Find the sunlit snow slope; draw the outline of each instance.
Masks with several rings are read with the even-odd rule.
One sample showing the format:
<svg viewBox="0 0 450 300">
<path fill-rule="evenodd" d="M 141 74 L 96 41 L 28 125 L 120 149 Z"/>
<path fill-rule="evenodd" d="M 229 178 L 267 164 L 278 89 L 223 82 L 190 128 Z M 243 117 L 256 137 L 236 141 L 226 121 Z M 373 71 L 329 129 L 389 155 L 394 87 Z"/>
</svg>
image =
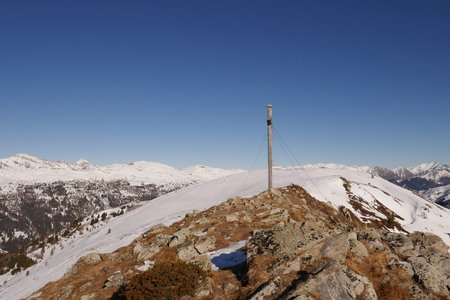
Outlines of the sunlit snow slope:
<svg viewBox="0 0 450 300">
<path fill-rule="evenodd" d="M 266 171 L 261 170 L 224 177 L 213 181 L 179 190 L 155 199 L 124 215 L 113 219 L 103 227 L 64 242 L 63 249 L 57 247 L 55 253 L 29 269 L 30 275 L 26 276 L 23 272 L 8 280 L 7 284 L 0 287 L 0 299 L 16 299 L 28 296 L 48 282 L 61 277 L 68 268 L 81 257 L 92 251 L 109 252 L 128 244 L 141 233 L 159 223 L 169 224 L 183 217 L 186 213 L 195 209 L 205 209 L 223 202 L 234 196 L 250 196 L 266 190 Z M 374 218 L 384 216 L 377 209 L 380 203 L 398 215 L 397 221 L 408 231 L 425 231 L 437 234 L 450 246 L 450 214 L 449 210 L 424 200 L 410 192 L 379 177 L 374 176 L 363 171 L 349 168 L 325 167 L 320 168 L 288 169 L 274 169 L 274 187 L 280 187 L 294 183 L 302 186 L 317 199 L 328 202 L 337 207 L 344 206 L 353 211 L 360 217 L 364 217 L 349 204 L 348 192 L 344 187 L 345 180 L 351 185 L 350 192 L 364 200 L 365 207 L 373 212 Z M 1 283 L 6 278 L 2 276 Z"/>
</svg>

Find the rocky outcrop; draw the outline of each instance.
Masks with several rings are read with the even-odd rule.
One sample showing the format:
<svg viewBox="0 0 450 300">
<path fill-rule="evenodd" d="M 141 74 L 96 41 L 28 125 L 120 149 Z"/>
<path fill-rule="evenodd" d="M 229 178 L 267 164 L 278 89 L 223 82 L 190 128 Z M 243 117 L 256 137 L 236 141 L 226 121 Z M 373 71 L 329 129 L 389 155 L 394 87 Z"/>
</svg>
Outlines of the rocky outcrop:
<svg viewBox="0 0 450 300">
<path fill-rule="evenodd" d="M 93 254 L 79 261 L 75 267 L 59 281 L 51 283 L 38 292 L 36 299 L 46 299 L 58 295 L 74 299 L 94 297 L 100 299 L 110 298 L 121 299 L 121 293 L 135 276 L 161 262 L 180 260 L 201 267 L 208 275 L 192 298 L 187 296 L 182 299 L 305 299 L 450 299 L 450 256 L 447 245 L 436 235 L 421 233 L 404 233 L 392 232 L 369 223 L 362 223 L 351 211 L 343 209 L 337 210 L 325 203 L 317 201 L 298 186 L 291 186 L 246 199 L 236 198 L 202 212 L 190 214 L 180 221 L 168 227 L 161 226 L 153 228 L 134 241 L 131 245 L 108 255 Z M 162 278 L 163 282 L 170 282 L 170 278 Z"/>
</svg>

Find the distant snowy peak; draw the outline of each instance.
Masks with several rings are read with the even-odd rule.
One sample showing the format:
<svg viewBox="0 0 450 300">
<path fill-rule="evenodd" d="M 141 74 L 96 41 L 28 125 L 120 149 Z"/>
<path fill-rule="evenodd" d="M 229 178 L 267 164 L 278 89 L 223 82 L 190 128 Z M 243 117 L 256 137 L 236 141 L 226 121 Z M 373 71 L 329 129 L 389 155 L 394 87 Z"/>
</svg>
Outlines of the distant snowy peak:
<svg viewBox="0 0 450 300">
<path fill-rule="evenodd" d="M 97 166 L 82 158 L 74 163 L 66 161 L 59 161 L 53 162 L 25 154 L 19 154 L 5 159 L 0 159 L 0 184 L 11 183 L 38 183 L 59 181 L 82 180 L 107 180 L 127 179 L 131 184 L 151 183 L 163 185 L 178 184 L 191 184 L 197 182 L 202 182 L 237 173 L 243 172 L 243 170 L 235 169 L 228 170 L 203 166 L 195 166 L 179 170 L 170 166 L 161 163 L 142 161 L 138 161 L 126 164 L 115 164 L 104 166 Z"/>
<path fill-rule="evenodd" d="M 434 180 L 438 180 L 442 177 L 450 176 L 450 166 L 444 164 L 440 164 L 435 162 L 425 163 L 409 168 L 401 167 L 393 169 L 386 168 L 382 167 L 376 167 L 370 168 L 369 172 L 373 174 L 384 178 L 390 180 L 407 180 L 416 177 L 423 177 L 427 179 Z"/>
<path fill-rule="evenodd" d="M 393 169 L 393 171 L 398 178 L 409 179 L 415 176 L 415 173 L 408 169 L 403 167 L 398 167 L 400 168 Z"/>
<path fill-rule="evenodd" d="M 89 161 L 85 159 L 83 159 L 83 158 L 79 160 L 73 164 L 73 165 L 82 170 L 84 170 L 88 169 L 91 165 Z"/>
<path fill-rule="evenodd" d="M 415 192 L 426 199 L 446 207 L 450 208 L 450 166 L 445 164 L 441 164 L 434 162 L 429 163 L 425 163 L 409 168 L 401 168 L 391 169 L 379 167 L 371 168 L 369 172 Z"/>
<path fill-rule="evenodd" d="M 445 167 L 445 165 L 442 165 L 436 162 L 432 162 L 430 163 L 423 163 L 411 168 L 410 167 L 410 171 L 416 175 L 421 176 L 434 171 L 443 167 Z"/>
<path fill-rule="evenodd" d="M 81 159 L 74 163 L 69 162 L 64 160 L 53 162 L 33 156 L 26 154 L 18 154 L 11 157 L 3 159 L 0 159 L 0 169 L 17 169 L 15 170 L 24 169 L 62 169 L 79 170 L 83 170 L 87 169 L 92 166 L 86 159 Z"/>
<path fill-rule="evenodd" d="M 29 155 L 25 154 L 18 154 L 11 157 L 3 159 L 0 159 L 0 168 L 28 168 L 26 169 L 35 168 L 48 168 L 53 167 L 54 163 Z"/>
</svg>

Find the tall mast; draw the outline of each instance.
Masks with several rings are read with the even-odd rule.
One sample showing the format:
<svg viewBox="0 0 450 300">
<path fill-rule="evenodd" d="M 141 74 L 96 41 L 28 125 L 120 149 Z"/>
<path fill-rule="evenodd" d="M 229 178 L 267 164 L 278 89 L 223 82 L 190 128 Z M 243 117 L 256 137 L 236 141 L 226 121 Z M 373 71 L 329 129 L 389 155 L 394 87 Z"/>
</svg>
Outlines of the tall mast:
<svg viewBox="0 0 450 300">
<path fill-rule="evenodd" d="M 272 105 L 268 103 L 267 108 L 267 117 L 268 137 L 268 191 L 272 191 Z"/>
</svg>

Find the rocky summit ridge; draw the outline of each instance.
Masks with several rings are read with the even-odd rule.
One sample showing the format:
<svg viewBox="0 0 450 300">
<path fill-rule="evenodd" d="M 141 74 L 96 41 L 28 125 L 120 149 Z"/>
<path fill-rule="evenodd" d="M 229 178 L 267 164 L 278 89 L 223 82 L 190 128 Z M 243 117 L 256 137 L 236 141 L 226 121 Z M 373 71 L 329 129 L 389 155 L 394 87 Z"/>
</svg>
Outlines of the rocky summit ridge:
<svg viewBox="0 0 450 300">
<path fill-rule="evenodd" d="M 91 253 L 83 257 L 58 280 L 49 283 L 29 297 L 33 299 L 131 299 L 137 285 L 151 290 L 152 282 L 142 282 L 142 275 L 165 263 L 184 262 L 196 266 L 206 274 L 201 282 L 195 282 L 197 287 L 194 294 L 182 296 L 183 299 L 403 299 L 450 299 L 450 256 L 447 245 L 436 234 L 416 232 L 410 234 L 398 224 L 371 222 L 364 223 L 350 210 L 342 206 L 337 209 L 327 203 L 316 200 L 300 186 L 291 185 L 248 198 L 237 197 L 203 211 L 196 211 L 170 226 L 156 226 L 141 235 L 130 244 L 111 253 Z M 164 278 L 165 282 L 172 282 L 174 278 Z"/>
</svg>

